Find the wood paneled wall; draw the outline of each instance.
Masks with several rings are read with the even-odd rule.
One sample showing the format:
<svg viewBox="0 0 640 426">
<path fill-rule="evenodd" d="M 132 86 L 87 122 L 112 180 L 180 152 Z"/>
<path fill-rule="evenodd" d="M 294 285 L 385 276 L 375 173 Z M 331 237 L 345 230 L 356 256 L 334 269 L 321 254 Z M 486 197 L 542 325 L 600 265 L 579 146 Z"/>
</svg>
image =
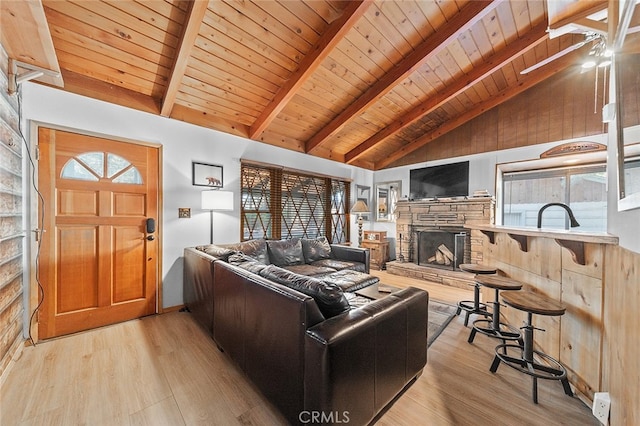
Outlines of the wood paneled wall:
<svg viewBox="0 0 640 426">
<path fill-rule="evenodd" d="M 23 341 L 23 295 L 24 291 L 23 272 L 23 229 L 22 158 L 22 143 L 19 135 L 18 100 L 16 95 L 10 96 L 7 91 L 8 83 L 8 56 L 0 44 L 0 377 Z"/>
<path fill-rule="evenodd" d="M 498 150 L 521 147 L 574 138 L 586 137 L 605 132 L 607 127 L 602 123 L 603 89 L 609 75 L 600 70 L 597 77 L 597 89 L 595 70 L 581 74 L 578 66 L 570 68 L 556 77 L 543 82 L 433 141 L 389 166 L 392 167 Z M 623 78 L 628 88 L 624 107 L 624 123 L 625 127 L 640 124 L 640 102 L 638 102 L 638 76 L 634 69 L 626 68 Z"/>
<path fill-rule="evenodd" d="M 603 295 L 604 301 L 604 325 L 602 357 L 603 361 L 602 378 L 602 390 L 611 393 L 611 425 L 640 425 L 640 406 L 639 402 L 640 385 L 640 254 L 625 249 L 618 246 L 609 246 L 605 254 L 605 283 Z"/>
</svg>

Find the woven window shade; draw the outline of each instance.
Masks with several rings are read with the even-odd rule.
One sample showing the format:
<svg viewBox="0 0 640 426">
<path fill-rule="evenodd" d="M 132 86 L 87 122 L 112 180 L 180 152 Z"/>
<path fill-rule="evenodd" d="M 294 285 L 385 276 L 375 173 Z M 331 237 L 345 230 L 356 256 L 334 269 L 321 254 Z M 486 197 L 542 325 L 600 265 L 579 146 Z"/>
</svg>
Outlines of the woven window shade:
<svg viewBox="0 0 640 426">
<path fill-rule="evenodd" d="M 243 163 L 241 172 L 242 191 L 241 216 L 243 240 L 258 238 L 283 239 L 294 238 L 314 238 L 325 235 L 332 242 L 347 242 L 349 233 L 346 206 L 349 198 L 349 186 L 348 182 L 321 176 L 316 176 L 274 168 Z"/>
</svg>

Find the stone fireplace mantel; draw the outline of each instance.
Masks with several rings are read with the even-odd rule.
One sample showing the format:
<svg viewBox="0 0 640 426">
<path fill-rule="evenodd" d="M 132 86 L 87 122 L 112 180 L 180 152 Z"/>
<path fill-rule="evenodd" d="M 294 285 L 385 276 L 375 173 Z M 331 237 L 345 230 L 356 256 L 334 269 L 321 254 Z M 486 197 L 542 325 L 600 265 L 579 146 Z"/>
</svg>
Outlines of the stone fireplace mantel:
<svg viewBox="0 0 640 426">
<path fill-rule="evenodd" d="M 452 199 L 439 199 L 414 201 L 402 200 L 398 201 L 396 211 L 397 216 L 396 225 L 396 261 L 387 263 L 387 271 L 399 275 L 417 277 L 456 286 L 455 281 L 456 276 L 460 277 L 460 287 L 466 288 L 469 283 L 469 278 L 465 272 L 443 271 L 441 269 L 428 266 L 417 265 L 418 237 L 419 232 L 440 230 L 452 232 L 464 231 L 466 225 L 473 224 L 494 225 L 495 201 L 493 197 L 463 197 Z M 468 237 L 464 250 L 464 263 L 482 263 L 482 241 L 475 238 Z"/>
</svg>

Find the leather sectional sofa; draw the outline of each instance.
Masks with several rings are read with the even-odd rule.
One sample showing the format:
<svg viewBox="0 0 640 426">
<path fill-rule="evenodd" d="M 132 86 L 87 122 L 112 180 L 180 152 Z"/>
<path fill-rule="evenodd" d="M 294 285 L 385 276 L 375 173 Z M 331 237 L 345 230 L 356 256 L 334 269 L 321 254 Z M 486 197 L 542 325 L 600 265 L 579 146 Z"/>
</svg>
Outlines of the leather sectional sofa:
<svg viewBox="0 0 640 426">
<path fill-rule="evenodd" d="M 325 239 L 275 241 L 255 240 L 230 246 L 210 246 L 192 247 L 184 249 L 184 283 L 185 305 L 223 351 L 233 360 L 291 424 L 369 424 L 420 374 L 426 363 L 428 292 L 414 288 L 406 288 L 377 300 L 364 300 L 352 292 L 358 288 L 378 281 L 368 274 L 368 250 L 328 244 Z M 300 259 L 298 248 L 305 246 Z"/>
</svg>

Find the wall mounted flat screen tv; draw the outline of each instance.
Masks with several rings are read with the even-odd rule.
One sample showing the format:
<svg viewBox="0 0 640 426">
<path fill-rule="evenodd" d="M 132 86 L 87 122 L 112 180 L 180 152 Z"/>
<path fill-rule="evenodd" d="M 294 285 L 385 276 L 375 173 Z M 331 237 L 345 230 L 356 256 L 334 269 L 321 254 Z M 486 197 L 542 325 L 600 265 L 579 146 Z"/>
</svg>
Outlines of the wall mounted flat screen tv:
<svg viewBox="0 0 640 426">
<path fill-rule="evenodd" d="M 413 199 L 453 197 L 464 196 L 469 196 L 469 161 L 456 163 L 447 164 L 410 170 L 410 198 Z"/>
</svg>

